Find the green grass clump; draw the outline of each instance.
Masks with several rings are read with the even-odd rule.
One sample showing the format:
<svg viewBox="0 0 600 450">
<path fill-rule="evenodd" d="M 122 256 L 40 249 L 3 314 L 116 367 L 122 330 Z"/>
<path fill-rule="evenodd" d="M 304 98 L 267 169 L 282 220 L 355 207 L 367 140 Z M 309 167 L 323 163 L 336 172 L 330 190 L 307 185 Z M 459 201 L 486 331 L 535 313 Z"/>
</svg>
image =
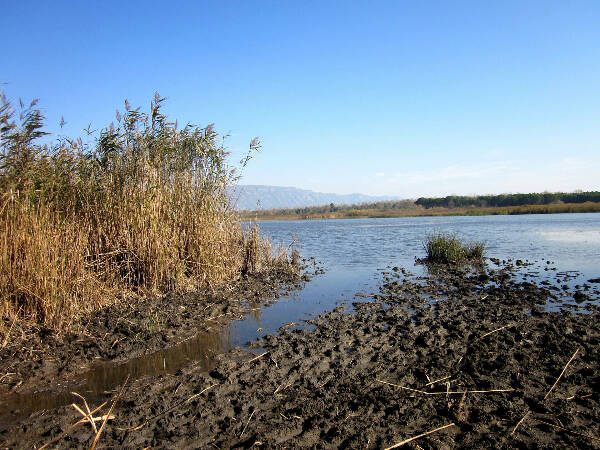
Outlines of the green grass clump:
<svg viewBox="0 0 600 450">
<path fill-rule="evenodd" d="M 76 317 L 120 299 L 152 293 L 181 292 L 232 280 L 241 274 L 256 271 L 271 261 L 270 246 L 258 237 L 257 229 L 245 234 L 230 202 L 228 190 L 239 178 L 228 163 L 222 137 L 215 132 L 212 125 L 202 128 L 190 125 L 180 128 L 162 113 L 163 98 L 156 94 L 148 113 L 131 108 L 126 100 L 124 113 L 116 113 L 117 125 L 112 124 L 85 142 L 80 139 L 61 138 L 50 144 L 40 144 L 44 119 L 35 101 L 16 112 L 3 93 L 0 97 L 0 335 L 5 320 L 22 320 L 60 330 L 65 329 Z M 258 139 L 250 143 L 250 151 L 259 148 Z"/>
<path fill-rule="evenodd" d="M 462 242 L 456 235 L 449 233 L 436 233 L 429 236 L 423 244 L 426 252 L 426 261 L 434 263 L 457 263 L 461 262 L 479 260 L 483 259 L 485 249 L 485 245 L 479 242 L 467 243 Z"/>
</svg>

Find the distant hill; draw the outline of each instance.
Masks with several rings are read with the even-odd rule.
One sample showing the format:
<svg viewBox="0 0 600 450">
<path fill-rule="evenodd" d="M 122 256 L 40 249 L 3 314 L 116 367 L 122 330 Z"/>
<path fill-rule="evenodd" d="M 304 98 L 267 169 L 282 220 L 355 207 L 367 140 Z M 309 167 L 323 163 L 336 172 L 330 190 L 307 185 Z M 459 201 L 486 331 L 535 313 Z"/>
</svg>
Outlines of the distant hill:
<svg viewBox="0 0 600 450">
<path fill-rule="evenodd" d="M 290 208 L 326 205 L 332 203 L 337 205 L 348 204 L 356 204 L 360 203 L 399 199 L 399 197 L 389 196 L 372 196 L 361 194 L 348 194 L 344 195 L 329 193 L 323 193 L 300 189 L 292 187 L 268 186 L 264 185 L 241 185 L 236 187 L 232 194 L 234 201 L 237 199 L 236 204 L 236 209 L 241 210 L 248 210 L 282 208 Z"/>
</svg>

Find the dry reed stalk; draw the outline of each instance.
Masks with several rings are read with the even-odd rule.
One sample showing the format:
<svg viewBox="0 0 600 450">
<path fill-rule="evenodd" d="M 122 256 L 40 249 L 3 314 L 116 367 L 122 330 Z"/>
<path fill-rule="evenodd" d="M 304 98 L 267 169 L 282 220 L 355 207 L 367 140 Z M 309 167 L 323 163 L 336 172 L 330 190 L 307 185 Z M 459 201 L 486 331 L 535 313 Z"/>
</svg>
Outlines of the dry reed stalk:
<svg viewBox="0 0 600 450">
<path fill-rule="evenodd" d="M 520 426 L 530 414 L 530 411 L 527 411 L 527 412 L 518 422 L 513 429 L 511 433 L 511 435 L 514 435 L 517 430 Z"/>
<path fill-rule="evenodd" d="M 108 413 L 104 416 L 105 418 L 100 428 L 96 434 L 90 450 L 94 450 L 105 427 L 107 422 L 112 414 L 113 411 L 119 399 L 123 393 L 126 386 L 130 377 L 129 373 L 120 390 L 109 409 Z"/>
<path fill-rule="evenodd" d="M 9 338 L 13 328 L 16 322 L 16 320 L 13 320 L 10 327 L 5 336 L 2 344 L 0 347 L 0 349 L 4 349 L 8 343 Z"/>
<path fill-rule="evenodd" d="M 413 437 L 397 443 L 391 446 L 386 448 L 385 450 L 388 450 L 396 448 L 404 445 L 415 440 L 445 429 L 455 426 L 455 423 L 452 423 L 445 425 Z"/>
<path fill-rule="evenodd" d="M 214 384 L 204 389 L 200 392 L 196 394 L 193 395 L 187 399 L 186 399 L 185 403 L 189 403 L 189 402 L 203 394 L 205 392 L 216 386 L 216 384 Z M 163 412 L 162 414 L 164 414 Z"/>
<path fill-rule="evenodd" d="M 536 422 L 565 431 L 573 434 L 597 441 L 600 441 L 600 438 L 598 437 L 593 436 L 577 432 L 561 426 L 546 422 L 538 419 L 534 419 Z"/>
<path fill-rule="evenodd" d="M 515 324 L 509 324 L 502 327 L 498 328 L 486 333 L 479 338 L 482 339 L 492 334 L 500 331 L 505 329 L 517 325 Z"/>
<path fill-rule="evenodd" d="M 247 361 L 246 362 L 246 363 L 250 363 L 255 361 L 261 358 L 269 353 L 268 351 L 267 351 Z"/>
<path fill-rule="evenodd" d="M 278 392 L 286 389 L 292 385 L 294 381 L 292 381 L 287 384 L 283 384 L 283 383 L 275 390 L 273 394 L 277 394 Z"/>
<path fill-rule="evenodd" d="M 97 434 L 97 428 L 95 424 L 95 421 L 92 415 L 89 407 L 85 398 L 79 394 L 75 392 L 72 392 L 72 394 L 78 397 L 82 400 L 87 412 L 82 411 L 77 405 L 73 403 L 72 406 L 83 416 L 88 419 L 89 422 L 94 432 L 94 434 Z"/>
<path fill-rule="evenodd" d="M 428 386 L 439 383 L 439 382 L 444 381 L 452 377 L 452 375 L 451 375 L 441 378 L 428 382 L 425 386 Z"/>
<path fill-rule="evenodd" d="M 134 427 L 126 428 L 116 428 L 120 431 L 137 431 L 143 428 L 148 422 L 164 415 L 171 411 L 179 406 L 183 405 L 184 403 L 188 403 L 201 395 L 205 392 L 218 385 L 217 384 L 213 384 L 204 389 L 200 392 L 191 396 L 185 400 L 181 401 L 161 412 L 147 419 L 139 425 Z"/>
<path fill-rule="evenodd" d="M 585 394 L 587 395 L 582 395 L 580 396 L 574 395 L 565 399 L 568 401 L 574 400 L 575 398 L 584 399 L 591 397 L 594 394 Z"/>
<path fill-rule="evenodd" d="M 5 375 L 0 376 L 0 381 L 1 383 L 3 379 L 9 377 L 13 375 L 16 375 L 16 373 L 12 372 L 8 372 L 4 374 Z"/>
<path fill-rule="evenodd" d="M 251 414 L 249 418 L 240 435 L 240 439 L 241 439 L 249 424 L 253 416 L 256 411 L 256 409 L 254 409 Z"/>
<path fill-rule="evenodd" d="M 466 398 L 466 393 L 464 393 L 458 406 L 457 411 L 456 417 L 459 422 L 461 422 L 463 420 L 464 416 L 464 405 Z"/>
<path fill-rule="evenodd" d="M 543 399 L 546 400 L 553 390 L 557 385 L 560 380 L 570 364 L 576 356 L 578 353 L 580 349 L 578 348 L 572 356 L 564 367 L 558 378 L 557 378 L 555 382 L 550 389 L 546 394 Z"/>
<path fill-rule="evenodd" d="M 63 432 L 40 447 L 39 450 L 43 449 L 47 447 L 56 442 L 62 438 L 67 435 L 78 426 L 84 423 L 88 422 L 88 418 L 84 417 L 74 424 L 72 425 Z M 90 415 L 94 414 L 104 407 L 108 403 L 104 401 L 104 403 L 92 411 L 91 411 Z M 94 422 L 95 421 L 103 420 L 104 416 L 100 418 L 93 418 Z"/>
<path fill-rule="evenodd" d="M 388 385 L 393 386 L 405 390 L 421 394 L 430 396 L 435 395 L 461 395 L 466 394 L 489 393 L 513 392 L 516 390 L 511 388 L 507 389 L 476 390 L 452 391 L 427 392 L 422 390 L 415 389 L 376 379 L 377 382 Z"/>
</svg>

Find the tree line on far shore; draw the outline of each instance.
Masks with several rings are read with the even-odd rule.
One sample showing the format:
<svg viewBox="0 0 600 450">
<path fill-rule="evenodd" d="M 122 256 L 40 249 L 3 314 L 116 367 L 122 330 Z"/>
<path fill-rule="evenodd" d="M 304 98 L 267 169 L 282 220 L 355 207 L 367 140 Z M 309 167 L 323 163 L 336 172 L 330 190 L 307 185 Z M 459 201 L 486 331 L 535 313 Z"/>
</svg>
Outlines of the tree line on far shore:
<svg viewBox="0 0 600 450">
<path fill-rule="evenodd" d="M 493 195 L 469 196 L 455 196 L 453 195 L 440 198 L 428 198 L 422 197 L 416 200 L 415 204 L 426 208 L 441 207 L 448 208 L 471 207 L 500 207 L 530 205 L 544 205 L 561 202 L 566 203 L 600 202 L 600 191 L 589 191 L 587 192 L 575 192 L 571 193 L 557 192 L 507 194 Z"/>
<path fill-rule="evenodd" d="M 331 203 L 327 205 L 290 208 L 277 208 L 253 211 L 242 211 L 242 215 L 247 215 L 251 213 L 262 217 L 281 216 L 290 216 L 294 215 L 305 216 L 319 214 L 325 214 L 338 213 L 348 215 L 352 215 L 353 212 L 368 210 L 392 210 L 417 208 L 414 200 L 392 200 L 388 201 L 381 201 L 369 203 L 365 203 L 345 205 L 338 205 Z"/>
<path fill-rule="evenodd" d="M 507 194 L 470 196 L 457 196 L 453 195 L 439 198 L 425 198 L 383 201 L 348 205 L 336 205 L 332 203 L 328 205 L 287 208 L 276 208 L 272 209 L 240 212 L 243 218 L 315 217 L 361 217 L 365 215 L 376 216 L 388 214 L 396 215 L 422 215 L 424 209 L 441 208 L 448 210 L 455 210 L 469 208 L 498 208 L 530 206 L 535 207 L 542 205 L 581 204 L 589 202 L 600 203 L 600 191 L 577 191 L 572 193 L 556 192 Z"/>
</svg>

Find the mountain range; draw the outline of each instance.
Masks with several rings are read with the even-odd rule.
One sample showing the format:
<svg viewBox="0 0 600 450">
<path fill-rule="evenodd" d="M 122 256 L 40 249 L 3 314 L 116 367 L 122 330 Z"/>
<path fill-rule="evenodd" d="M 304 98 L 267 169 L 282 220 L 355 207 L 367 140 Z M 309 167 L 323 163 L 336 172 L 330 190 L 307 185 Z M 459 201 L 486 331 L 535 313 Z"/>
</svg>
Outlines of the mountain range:
<svg viewBox="0 0 600 450">
<path fill-rule="evenodd" d="M 371 196 L 357 193 L 349 194 L 343 194 L 323 193 L 291 187 L 272 186 L 262 185 L 238 185 L 232 192 L 232 197 L 237 210 L 249 210 L 283 208 L 294 208 L 310 206 L 317 206 L 326 205 L 332 203 L 339 205 L 346 204 L 356 204 L 360 203 L 399 199 L 397 196 Z"/>
</svg>

